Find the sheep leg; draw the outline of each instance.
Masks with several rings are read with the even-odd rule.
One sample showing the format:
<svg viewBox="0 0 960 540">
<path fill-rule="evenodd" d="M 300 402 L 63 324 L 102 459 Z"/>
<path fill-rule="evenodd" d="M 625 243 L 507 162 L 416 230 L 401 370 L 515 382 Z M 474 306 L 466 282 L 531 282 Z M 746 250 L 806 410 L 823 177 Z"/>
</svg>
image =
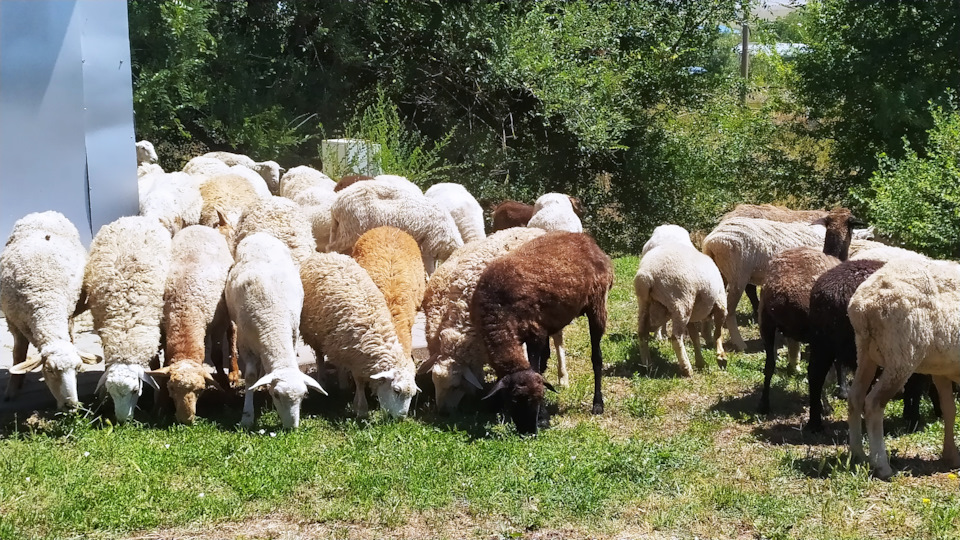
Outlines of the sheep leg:
<svg viewBox="0 0 960 540">
<path fill-rule="evenodd" d="M 706 366 L 703 358 L 701 341 L 700 337 L 701 331 L 701 322 L 692 322 L 687 325 L 687 333 L 690 337 L 694 348 L 695 364 L 694 364 L 697 369 L 704 369 Z"/>
<path fill-rule="evenodd" d="M 569 378 L 566 361 L 565 351 L 563 345 L 563 334 L 562 330 L 552 336 L 553 343 L 556 349 L 558 359 L 557 360 L 558 382 L 561 387 L 569 387 Z"/>
<path fill-rule="evenodd" d="M 800 342 L 790 338 L 786 338 L 786 340 L 788 351 L 788 372 L 791 373 L 799 372 L 800 346 Z"/>
<path fill-rule="evenodd" d="M 820 432 L 823 428 L 822 419 L 824 410 L 829 405 L 823 391 L 823 386 L 831 365 L 834 364 L 832 348 L 825 344 L 819 339 L 814 339 L 810 345 L 810 358 L 807 368 L 807 373 L 809 393 L 809 419 L 804 429 L 811 432 Z"/>
<path fill-rule="evenodd" d="M 957 448 L 954 437 L 954 428 L 956 417 L 956 404 L 954 400 L 953 389 L 953 383 L 949 378 L 940 376 L 934 376 L 933 381 L 939 395 L 942 414 L 944 421 L 944 438 L 942 458 L 945 464 L 952 468 L 960 467 L 960 455 Z"/>
<path fill-rule="evenodd" d="M 714 309 L 713 314 L 714 318 L 713 325 L 713 341 L 715 344 L 716 358 L 718 366 L 722 369 L 727 368 L 727 360 L 725 351 L 723 347 L 722 336 L 723 321 L 726 315 L 721 305 L 717 305 Z M 709 321 L 703 324 L 704 332 L 708 332 L 707 328 L 709 324 Z"/>
<path fill-rule="evenodd" d="M 878 368 L 877 364 L 868 358 L 861 358 L 853 379 L 848 396 L 848 421 L 849 445 L 852 456 L 857 460 L 866 461 L 866 456 L 863 449 L 862 428 L 862 418 L 866 396 Z"/>
<path fill-rule="evenodd" d="M 231 321 L 227 327 L 228 341 L 230 349 L 230 371 L 228 375 L 228 381 L 235 387 L 239 387 L 241 375 L 239 365 L 237 343 L 237 327 L 235 323 Z"/>
<path fill-rule="evenodd" d="M 25 335 L 19 331 L 11 324 L 8 325 L 10 333 L 12 334 L 14 339 L 13 350 L 13 358 L 12 365 L 16 365 L 25 362 L 29 346 L 29 341 Z M 5 402 L 15 398 L 22 388 L 25 378 L 25 374 L 10 374 L 8 384 L 5 395 Z"/>
<path fill-rule="evenodd" d="M 358 418 L 367 418 L 369 411 L 366 396 L 366 382 L 360 377 L 354 377 L 356 391 L 354 401 L 354 408 Z"/>
<path fill-rule="evenodd" d="M 837 395 L 842 399 L 846 399 L 849 392 L 849 385 L 844 372 L 844 367 L 841 361 L 837 360 L 834 364 L 837 381 L 838 389 Z"/>
<path fill-rule="evenodd" d="M 923 395 L 930 386 L 930 381 L 929 376 L 914 373 L 906 382 L 903 391 L 903 418 L 907 423 L 909 431 L 914 432 L 919 430 L 921 424 L 920 409 L 920 403 Z"/>
<path fill-rule="evenodd" d="M 900 370 L 888 366 L 881 374 L 879 378 L 865 398 L 864 405 L 864 417 L 870 448 L 870 462 L 874 467 L 876 476 L 882 479 L 889 479 L 893 474 L 893 470 L 890 465 L 886 451 L 883 429 L 884 410 L 887 403 L 903 386 L 909 376 L 909 370 L 906 375 Z"/>
<path fill-rule="evenodd" d="M 736 318 L 736 312 L 737 306 L 743 294 L 744 286 L 736 286 L 732 283 L 729 287 L 727 299 L 727 326 L 730 334 L 731 346 L 734 350 L 742 352 L 746 350 L 746 345 L 738 329 Z"/>
<path fill-rule="evenodd" d="M 776 331 L 776 326 L 771 322 L 769 317 L 761 316 L 759 326 L 761 340 L 762 340 L 765 353 L 764 378 L 764 383 L 758 408 L 758 414 L 768 414 L 770 407 L 770 389 L 772 378 L 774 374 L 776 366 L 777 352 L 775 345 Z"/>
<path fill-rule="evenodd" d="M 245 349 L 239 349 L 239 355 L 244 364 L 245 391 L 244 400 L 244 405 L 240 423 L 243 428 L 252 428 L 255 421 L 254 398 L 255 391 L 250 391 L 249 388 L 255 384 L 259 378 L 258 359 L 249 351 Z"/>
<path fill-rule="evenodd" d="M 752 307 L 752 317 L 755 322 L 759 322 L 759 299 L 756 285 L 750 284 L 749 283 L 745 286 L 744 291 Z"/>
<path fill-rule="evenodd" d="M 604 406 L 602 394 L 602 355 L 600 347 L 600 342 L 606 326 L 606 306 L 604 301 L 602 305 L 588 313 L 588 318 L 591 341 L 591 359 L 593 367 L 595 383 L 592 414 L 602 414 L 604 410 Z"/>
<path fill-rule="evenodd" d="M 638 348 L 640 356 L 641 365 L 648 369 L 650 365 L 650 349 L 649 345 L 650 335 L 649 321 L 650 317 L 650 307 L 645 299 L 642 299 L 638 293 Z"/>
</svg>

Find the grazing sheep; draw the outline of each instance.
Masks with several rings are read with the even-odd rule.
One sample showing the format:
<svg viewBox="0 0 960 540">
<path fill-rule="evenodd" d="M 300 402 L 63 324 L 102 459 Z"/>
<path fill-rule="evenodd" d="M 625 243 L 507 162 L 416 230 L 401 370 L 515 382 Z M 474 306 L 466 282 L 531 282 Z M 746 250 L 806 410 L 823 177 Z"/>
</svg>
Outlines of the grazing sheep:
<svg viewBox="0 0 960 540">
<path fill-rule="evenodd" d="M 88 296 L 87 301 L 93 317 L 94 329 L 101 338 L 106 366 L 105 372 L 98 382 L 97 391 L 105 387 L 113 399 L 117 421 L 122 422 L 130 420 L 144 381 L 159 390 L 156 381 L 146 373 L 151 361 L 156 361 L 160 343 L 160 326 L 164 305 L 164 290 L 169 268 L 171 239 L 169 233 L 156 219 L 139 216 L 121 218 L 102 227 L 92 241 L 89 258 L 85 270 L 83 287 Z"/>
<path fill-rule="evenodd" d="M 279 195 L 279 190 L 280 174 L 283 170 L 275 161 L 256 162 L 247 156 L 228 152 L 219 151 L 217 152 L 209 152 L 200 157 L 205 158 L 209 158 L 218 160 L 231 167 L 238 166 L 244 167 L 257 173 L 266 185 L 270 194 Z"/>
<path fill-rule="evenodd" d="M 384 296 L 405 355 L 412 356 L 412 330 L 417 311 L 423 301 L 426 279 L 420 251 L 416 242 L 409 234 L 392 227 L 378 227 L 363 234 L 354 246 L 352 256 L 367 272 Z"/>
<path fill-rule="evenodd" d="M 137 174 L 138 180 L 148 175 L 155 174 L 164 174 L 165 172 L 161 166 L 157 164 L 153 163 L 146 163 L 138 165 L 137 170 Z"/>
<path fill-rule="evenodd" d="M 481 274 L 491 261 L 518 248 L 531 240 L 545 234 L 544 230 L 517 227 L 498 232 L 478 242 L 467 244 L 442 266 L 431 277 L 428 287 L 431 291 L 430 298 L 425 297 L 424 308 L 429 359 L 418 369 L 420 373 L 430 372 L 434 383 L 438 410 L 448 412 L 455 408 L 463 397 L 475 388 L 481 390 L 487 356 L 483 341 L 471 317 L 471 300 Z M 558 371 L 565 375 L 565 365 L 558 364 Z"/>
<path fill-rule="evenodd" d="M 371 176 L 363 175 L 348 175 L 340 178 L 340 179 L 336 184 L 334 188 L 334 192 L 339 192 L 356 183 L 361 181 L 365 181 L 374 180 L 375 178 Z"/>
<path fill-rule="evenodd" d="M 415 370 L 412 359 L 403 352 L 384 296 L 364 269 L 352 258 L 336 253 L 319 253 L 311 256 L 301 265 L 301 279 L 306 293 L 301 320 L 301 327 L 304 341 L 316 351 L 317 362 L 320 369 L 325 353 L 329 363 L 338 368 L 350 372 L 356 384 L 354 408 L 358 416 L 367 416 L 366 388 L 369 384 L 377 396 L 381 407 L 394 417 L 406 416 L 413 395 L 419 390 L 414 382 Z"/>
<path fill-rule="evenodd" d="M 853 228 L 860 225 L 860 221 L 844 208 L 839 208 L 830 212 L 823 220 L 826 230 L 823 246 L 820 251 L 807 247 L 801 247 L 784 250 L 771 260 L 760 298 L 760 334 L 766 354 L 763 389 L 758 410 L 762 414 L 769 413 L 769 391 L 777 356 L 775 337 L 778 329 L 787 340 L 789 359 L 789 369 L 795 370 L 799 360 L 800 342 L 810 342 L 810 291 L 819 276 L 848 258 Z"/>
<path fill-rule="evenodd" d="M 155 181 L 152 189 L 145 194 L 140 196 L 139 211 L 141 216 L 156 218 L 168 230 L 171 237 L 185 227 L 200 223 L 203 200 L 200 190 L 192 178 L 183 172 L 164 174 L 162 178 Z"/>
<path fill-rule="evenodd" d="M 321 189 L 332 192 L 337 184 L 333 180 L 323 173 L 307 166 L 299 166 L 291 169 L 284 173 L 280 180 L 279 189 L 279 195 L 286 197 L 292 200 L 296 200 L 299 193 L 312 188 Z"/>
<path fill-rule="evenodd" d="M 87 254 L 75 226 L 59 212 L 48 211 L 28 214 L 16 222 L 0 256 L 0 306 L 13 339 L 13 365 L 6 392 L 6 399 L 14 398 L 23 385 L 24 374 L 40 364 L 45 382 L 57 402 L 58 408 L 79 406 L 76 375 L 81 368 L 81 356 L 72 342 L 70 331 L 72 319 L 81 309 L 81 291 Z M 40 353 L 40 359 L 30 362 L 26 361 L 29 344 L 33 344 Z"/>
<path fill-rule="evenodd" d="M 650 366 L 649 333 L 653 328 L 662 326 L 668 319 L 672 321 L 672 335 L 670 339 L 679 363 L 681 374 L 688 376 L 693 374 L 683 343 L 685 328 L 693 343 L 697 369 L 705 367 L 700 344 L 700 322 L 712 318 L 715 323 L 713 339 L 716 348 L 717 362 L 720 367 L 726 367 L 726 356 L 722 346 L 721 333 L 726 314 L 725 296 L 722 278 L 718 269 L 711 259 L 697 250 L 690 242 L 689 235 L 681 236 L 672 224 L 655 228 L 652 240 L 656 239 L 655 246 L 642 256 L 634 282 L 634 288 L 638 304 L 638 336 L 640 340 L 640 353 L 643 364 Z"/>
<path fill-rule="evenodd" d="M 200 192 L 203 202 L 199 224 L 218 229 L 228 242 L 228 246 L 232 249 L 235 245 L 235 233 L 241 217 L 245 210 L 260 200 L 260 196 L 249 184 L 244 178 L 233 174 L 226 174 L 212 177 L 200 187 Z"/>
<path fill-rule="evenodd" d="M 366 181 L 358 183 L 339 193 L 331 208 L 332 223 L 328 248 L 332 251 L 347 253 L 351 252 L 356 241 L 365 231 L 381 226 L 391 226 L 401 229 L 414 237 L 420 247 L 428 273 L 433 272 L 435 259 L 444 259 L 464 243 L 452 217 L 435 202 L 422 195 L 415 195 L 401 189 L 384 185 L 379 182 Z"/>
<path fill-rule="evenodd" d="M 746 347 L 736 323 L 736 308 L 748 284 L 763 285 L 771 259 L 784 250 L 796 247 L 809 247 L 820 248 L 823 244 L 825 231 L 823 227 L 808 225 L 804 223 L 783 223 L 769 220 L 737 217 L 721 222 L 702 242 L 702 251 L 713 259 L 723 277 L 727 292 L 727 324 L 733 348 L 742 352 Z"/>
<path fill-rule="evenodd" d="M 456 223 L 463 241 L 467 243 L 485 238 L 483 214 L 483 209 L 473 196 L 461 184 L 451 183 L 440 183 L 432 186 L 425 191 L 425 196 L 434 200 L 450 213 Z"/>
<path fill-rule="evenodd" d="M 154 164 L 158 162 L 158 156 L 153 144 L 149 141 L 145 140 L 136 142 L 137 161 L 138 165 Z"/>
<path fill-rule="evenodd" d="M 534 213 L 534 206 L 511 200 L 507 200 L 500 203 L 492 209 L 492 226 L 491 233 L 514 227 L 526 227 Z"/>
<path fill-rule="evenodd" d="M 285 243 L 298 266 L 308 257 L 316 251 L 316 243 L 314 239 L 310 224 L 297 204 L 283 197 L 273 196 L 260 200 L 246 208 L 237 227 L 235 240 L 239 243 L 245 237 L 257 232 L 268 232 Z"/>
<path fill-rule="evenodd" d="M 810 357 L 808 365 L 808 381 L 810 394 L 810 418 L 804 429 L 814 432 L 823 431 L 822 420 L 825 402 L 823 395 L 824 380 L 831 366 L 835 365 L 842 398 L 848 397 L 848 390 L 843 372 L 844 368 L 856 370 L 857 362 L 855 334 L 846 309 L 854 292 L 867 278 L 884 265 L 883 261 L 850 259 L 823 273 L 816 281 L 810 293 L 809 327 L 810 331 Z M 905 385 L 903 416 L 912 430 L 920 426 L 919 401 L 927 376 L 914 374 Z M 939 408 L 939 403 L 934 401 L 935 413 Z"/>
<path fill-rule="evenodd" d="M 861 416 L 865 420 L 870 446 L 870 462 L 879 478 L 888 478 L 893 474 L 885 449 L 883 426 L 884 408 L 889 399 L 904 386 L 912 373 L 930 374 L 939 393 L 944 422 L 943 460 L 951 469 L 960 466 L 960 459 L 954 439 L 956 412 L 952 383 L 960 382 L 960 266 L 952 262 L 897 259 L 887 263 L 864 281 L 851 297 L 848 313 L 856 338 L 858 366 L 849 393 L 849 431 L 851 452 L 855 458 L 864 459 L 861 425 Z M 884 369 L 875 383 L 874 377 L 879 367 Z"/>
<path fill-rule="evenodd" d="M 225 289 L 226 304 L 231 317 L 236 325 L 238 354 L 244 369 L 246 389 L 241 425 L 248 428 L 254 426 L 255 416 L 253 397 L 256 389 L 266 387 L 286 429 L 298 428 L 300 418 L 300 405 L 310 389 L 326 394 L 320 384 L 299 369 L 295 347 L 298 337 L 304 289 L 290 251 L 280 240 L 267 233 L 254 233 L 240 240 L 236 250 L 236 262 L 228 274 Z"/>
<path fill-rule="evenodd" d="M 644 245 L 641 252 L 641 257 L 645 256 L 649 251 L 656 247 L 667 245 L 678 245 L 694 247 L 688 231 L 681 226 L 669 224 L 664 224 L 655 228 L 650 238 Z"/>
<path fill-rule="evenodd" d="M 218 175 L 230 173 L 230 167 L 222 161 L 218 159 L 209 157 L 199 156 L 191 159 L 183 167 L 182 172 L 186 173 L 199 178 L 204 179 Z"/>
<path fill-rule="evenodd" d="M 593 414 L 601 414 L 604 408 L 601 389 L 602 367 L 600 340 L 605 330 L 607 317 L 606 298 L 614 278 L 610 259 L 587 234 L 552 231 L 528 242 L 514 251 L 491 262 L 480 276 L 471 303 L 471 315 L 474 323 L 481 331 L 490 363 L 499 378 L 487 398 L 503 391 L 507 396 L 509 414 L 521 434 L 536 434 L 542 413 L 544 423 L 550 422 L 543 409 L 544 387 L 550 388 L 542 376 L 549 351 L 548 336 L 559 332 L 576 317 L 586 314 L 590 329 L 594 383 Z M 523 343 L 527 346 L 530 361 L 524 356 Z"/>
<path fill-rule="evenodd" d="M 534 213 L 527 225 L 529 227 L 536 227 L 551 231 L 583 232 L 582 224 L 574 207 L 573 200 L 570 196 L 559 193 L 548 193 L 538 198 L 534 206 Z"/>
<path fill-rule="evenodd" d="M 415 184 L 405 177 L 397 175 L 387 174 L 377 175 L 374 180 L 378 183 L 396 188 L 404 191 L 412 195 L 424 195 L 423 191 Z"/>
<path fill-rule="evenodd" d="M 187 424 L 194 423 L 198 396 L 210 385 L 222 389 L 204 366 L 206 343 L 210 343 L 211 357 L 224 386 L 228 384 L 223 374 L 223 348 L 215 346 L 222 341 L 231 345 L 231 353 L 237 336 L 226 309 L 224 294 L 227 275 L 233 262 L 227 243 L 221 234 L 210 228 L 198 225 L 185 228 L 173 237 L 171 249 L 171 264 L 164 291 L 163 325 L 165 340 L 164 358 L 166 364 L 161 368 L 148 373 L 155 377 L 169 378 L 165 387 L 174 401 L 177 421 Z M 235 372 L 237 359 L 231 354 L 231 371 Z"/>
</svg>

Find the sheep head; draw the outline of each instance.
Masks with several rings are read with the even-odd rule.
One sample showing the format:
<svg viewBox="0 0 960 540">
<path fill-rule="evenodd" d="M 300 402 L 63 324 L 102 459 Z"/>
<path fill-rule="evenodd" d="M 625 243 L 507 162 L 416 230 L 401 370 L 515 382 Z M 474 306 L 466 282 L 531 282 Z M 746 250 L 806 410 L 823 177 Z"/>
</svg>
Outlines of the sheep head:
<svg viewBox="0 0 960 540">
<path fill-rule="evenodd" d="M 531 369 L 527 369 L 505 375 L 499 379 L 491 390 L 483 399 L 488 399 L 498 394 L 502 395 L 506 402 L 506 409 L 518 432 L 523 435 L 536 435 L 538 431 L 538 424 L 540 407 L 544 399 L 545 388 L 553 388 L 543 378 L 540 374 Z"/>
<path fill-rule="evenodd" d="M 421 390 L 415 384 L 415 373 L 413 369 L 407 369 L 394 368 L 370 376 L 370 383 L 377 396 L 381 407 L 394 417 L 406 417 L 413 396 Z"/>
<path fill-rule="evenodd" d="M 62 409 L 66 407 L 73 408 L 79 406 L 79 402 L 77 390 L 77 374 L 81 369 L 83 363 L 78 352 L 73 344 L 65 341 L 58 341 L 47 344 L 40 352 L 42 360 L 42 370 L 45 382 L 57 402 L 58 408 Z"/>
<path fill-rule="evenodd" d="M 124 423 L 132 417 L 134 408 L 138 399 L 142 392 L 142 384 L 145 382 L 159 391 L 159 386 L 155 380 L 147 374 L 142 366 L 138 364 L 113 363 L 108 365 L 97 386 L 98 393 L 104 387 L 114 401 L 115 414 L 118 422 Z"/>
<path fill-rule="evenodd" d="M 283 368 L 272 372 L 264 376 L 246 390 L 252 392 L 262 387 L 267 389 L 283 424 L 285 429 L 296 429 L 299 425 L 301 403 L 310 389 L 315 390 L 327 396 L 327 393 L 316 380 L 302 372 L 297 368 Z"/>
<path fill-rule="evenodd" d="M 220 386 L 200 362 L 192 361 L 179 361 L 147 373 L 153 377 L 168 378 L 167 389 L 175 405 L 175 412 L 177 421 L 186 424 L 193 424 L 195 419 L 197 401 L 200 394 L 210 386 L 222 390 Z"/>
<path fill-rule="evenodd" d="M 252 168 L 252 169 L 260 175 L 264 180 L 271 194 L 275 195 L 279 195 L 280 175 L 283 170 L 276 161 L 256 162 Z"/>
<path fill-rule="evenodd" d="M 823 253 L 836 257 L 842 261 L 847 260 L 854 229 L 867 226 L 866 224 L 856 217 L 847 208 L 836 208 L 821 220 L 826 229 Z"/>
</svg>

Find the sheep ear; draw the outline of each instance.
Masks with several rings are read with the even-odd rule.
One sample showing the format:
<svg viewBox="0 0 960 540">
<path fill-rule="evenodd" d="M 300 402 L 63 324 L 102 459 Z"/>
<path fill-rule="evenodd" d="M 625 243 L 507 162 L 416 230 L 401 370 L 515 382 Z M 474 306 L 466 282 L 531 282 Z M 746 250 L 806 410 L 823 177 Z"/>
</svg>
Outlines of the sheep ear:
<svg viewBox="0 0 960 540">
<path fill-rule="evenodd" d="M 8 372 L 11 374 L 25 374 L 37 368 L 43 364 L 43 357 L 31 357 L 25 361 L 10 367 Z"/>
<path fill-rule="evenodd" d="M 247 388 L 247 391 L 254 391 L 263 386 L 273 385 L 276 380 L 275 374 L 271 373 L 265 375 L 255 382 L 251 387 Z"/>
<path fill-rule="evenodd" d="M 228 226 L 228 223 L 224 215 L 220 210 L 216 210 L 216 211 L 218 218 L 218 227 L 224 227 Z"/>
<path fill-rule="evenodd" d="M 370 376 L 369 378 L 372 380 L 394 378 L 394 370 L 388 370 Z"/>
<path fill-rule="evenodd" d="M 437 358 L 436 356 L 431 356 L 419 367 L 417 371 L 417 375 L 424 375 L 431 372 L 436 362 Z"/>
<path fill-rule="evenodd" d="M 156 390 L 160 390 L 160 387 L 156 380 L 145 371 L 140 372 L 140 379 L 152 387 Z"/>
<path fill-rule="evenodd" d="M 463 378 L 469 383 L 478 389 L 483 391 L 483 386 L 475 375 L 470 368 L 466 368 L 463 373 Z"/>
<path fill-rule="evenodd" d="M 506 386 L 503 379 L 499 379 L 488 394 L 481 399 L 485 400 L 493 397 L 497 393 L 502 390 L 506 389 Z"/>
<path fill-rule="evenodd" d="M 156 377 L 169 377 L 171 368 L 170 366 L 165 366 L 156 370 L 146 371 L 145 374 L 149 376 Z"/>
<path fill-rule="evenodd" d="M 856 217 L 851 215 L 851 216 L 848 220 L 848 226 L 851 228 L 862 228 L 867 227 L 868 224 L 862 220 Z"/>
<path fill-rule="evenodd" d="M 210 373 L 203 369 L 202 373 L 205 380 L 208 385 L 211 386 L 219 391 L 223 391 L 223 389 L 219 383 L 214 379 Z"/>
<path fill-rule="evenodd" d="M 315 390 L 326 396 L 328 394 L 316 380 L 308 375 L 301 372 L 301 375 L 305 384 L 306 384 L 309 389 Z"/>
<path fill-rule="evenodd" d="M 553 385 L 548 382 L 545 380 L 544 379 L 543 383 L 546 388 L 551 391 L 556 393 L 557 391 L 553 386 Z"/>
<path fill-rule="evenodd" d="M 105 370 L 99 379 L 94 392 L 101 395 L 101 391 L 105 389 L 105 384 L 107 377 L 107 371 Z"/>
</svg>

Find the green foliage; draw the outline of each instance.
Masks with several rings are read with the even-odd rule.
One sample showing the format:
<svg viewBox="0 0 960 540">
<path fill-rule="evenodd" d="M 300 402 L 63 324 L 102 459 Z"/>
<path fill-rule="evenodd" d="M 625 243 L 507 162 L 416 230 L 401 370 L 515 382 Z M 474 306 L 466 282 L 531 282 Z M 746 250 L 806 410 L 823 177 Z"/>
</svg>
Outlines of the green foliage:
<svg viewBox="0 0 960 540">
<path fill-rule="evenodd" d="M 870 179 L 870 190 L 860 192 L 860 198 L 869 210 L 870 218 L 880 232 L 909 247 L 935 257 L 956 257 L 960 251 L 960 113 L 956 110 L 936 107 L 930 112 L 935 126 L 928 132 L 927 157 L 920 157 L 905 138 L 902 159 L 894 159 L 884 154 L 879 155 L 879 168 Z"/>
<path fill-rule="evenodd" d="M 960 88 L 960 69 L 957 46 L 960 41 L 960 5 L 954 0 L 864 2 L 857 0 L 821 0 L 807 3 L 803 23 L 811 52 L 797 58 L 799 97 L 810 109 L 811 117 L 820 122 L 823 135 L 835 138 L 834 158 L 841 169 L 858 175 L 844 178 L 845 186 L 865 182 L 876 166 L 878 154 L 883 153 L 895 159 L 904 158 L 903 137 L 922 155 L 926 146 L 926 132 L 934 125 L 928 109 L 929 101 L 942 102 L 947 88 Z"/>
</svg>

